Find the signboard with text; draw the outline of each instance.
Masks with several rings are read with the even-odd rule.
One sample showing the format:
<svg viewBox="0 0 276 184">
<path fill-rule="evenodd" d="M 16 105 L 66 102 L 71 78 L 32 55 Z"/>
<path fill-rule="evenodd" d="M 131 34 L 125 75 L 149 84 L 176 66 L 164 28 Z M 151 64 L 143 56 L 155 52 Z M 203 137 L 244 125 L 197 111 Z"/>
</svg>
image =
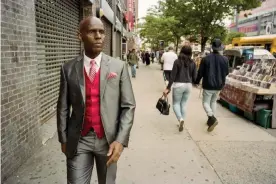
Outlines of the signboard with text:
<svg viewBox="0 0 276 184">
<path fill-rule="evenodd" d="M 132 31 L 134 27 L 134 21 L 133 17 L 134 15 L 133 11 L 134 9 L 133 5 L 135 0 L 128 0 L 128 27 L 130 31 Z"/>
</svg>

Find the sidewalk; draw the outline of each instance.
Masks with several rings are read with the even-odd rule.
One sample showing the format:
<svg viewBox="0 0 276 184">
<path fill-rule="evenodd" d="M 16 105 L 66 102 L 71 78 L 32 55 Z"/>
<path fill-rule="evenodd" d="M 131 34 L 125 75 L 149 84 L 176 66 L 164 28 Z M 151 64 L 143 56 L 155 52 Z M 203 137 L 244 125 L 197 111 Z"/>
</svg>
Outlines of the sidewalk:
<svg viewBox="0 0 276 184">
<path fill-rule="evenodd" d="M 134 126 L 133 126 L 129 148 L 125 150 L 118 164 L 117 184 L 187 184 L 191 183 L 198 184 L 219 184 L 223 183 L 232 184 L 276 184 L 276 138 L 257 126 L 238 117 L 222 107 L 218 105 L 218 118 L 220 122 L 213 133 L 207 133 L 206 120 L 206 116 L 201 105 L 201 99 L 199 99 L 199 90 L 195 89 L 190 99 L 188 107 L 188 116 L 185 123 L 186 129 L 181 133 L 179 133 L 176 125 L 176 119 L 171 108 L 170 116 L 164 116 L 160 115 L 155 107 L 157 101 L 165 87 L 159 65 L 155 64 L 147 67 L 140 63 L 140 68 L 137 72 L 137 78 L 133 79 L 133 83 L 137 104 Z M 31 158 L 11 177 L 4 183 L 8 184 L 61 184 L 66 183 L 66 159 L 60 151 L 60 147 L 56 136 L 50 140 Z M 94 171 L 92 179 L 92 184 L 96 183 L 97 178 Z"/>
</svg>

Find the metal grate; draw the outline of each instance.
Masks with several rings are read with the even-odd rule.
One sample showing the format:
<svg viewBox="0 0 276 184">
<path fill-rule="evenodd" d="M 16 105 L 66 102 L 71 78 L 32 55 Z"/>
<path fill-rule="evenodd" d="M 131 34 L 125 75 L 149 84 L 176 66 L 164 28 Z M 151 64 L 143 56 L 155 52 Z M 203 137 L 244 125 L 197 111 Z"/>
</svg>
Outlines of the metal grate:
<svg viewBox="0 0 276 184">
<path fill-rule="evenodd" d="M 79 0 L 36 0 L 35 3 L 36 28 L 37 36 L 37 52 L 39 64 L 38 63 L 39 79 L 39 90 L 40 112 L 40 120 L 42 124 L 55 114 L 56 103 L 58 96 L 60 72 L 60 66 L 64 63 L 74 58 L 80 54 L 80 42 L 77 37 L 77 31 L 80 19 L 80 5 Z"/>
<path fill-rule="evenodd" d="M 105 36 L 104 49 L 104 53 L 110 56 L 111 56 L 111 52 L 112 40 L 112 25 L 104 16 L 102 19 L 105 29 Z"/>
<path fill-rule="evenodd" d="M 113 1 L 115 0 L 106 0 L 109 5 L 111 8 L 112 10 L 113 8 Z"/>
<path fill-rule="evenodd" d="M 121 33 L 120 32 L 116 32 L 116 57 L 117 57 L 121 58 Z"/>
</svg>

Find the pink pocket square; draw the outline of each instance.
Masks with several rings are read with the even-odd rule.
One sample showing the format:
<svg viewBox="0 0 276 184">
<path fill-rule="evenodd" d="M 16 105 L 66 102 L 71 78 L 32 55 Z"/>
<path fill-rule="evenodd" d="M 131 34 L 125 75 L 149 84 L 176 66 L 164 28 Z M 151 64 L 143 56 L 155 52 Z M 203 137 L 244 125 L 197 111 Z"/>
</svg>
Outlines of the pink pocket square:
<svg viewBox="0 0 276 184">
<path fill-rule="evenodd" d="M 109 72 L 108 79 L 111 79 L 117 77 L 117 73 L 111 72 L 110 74 Z"/>
</svg>

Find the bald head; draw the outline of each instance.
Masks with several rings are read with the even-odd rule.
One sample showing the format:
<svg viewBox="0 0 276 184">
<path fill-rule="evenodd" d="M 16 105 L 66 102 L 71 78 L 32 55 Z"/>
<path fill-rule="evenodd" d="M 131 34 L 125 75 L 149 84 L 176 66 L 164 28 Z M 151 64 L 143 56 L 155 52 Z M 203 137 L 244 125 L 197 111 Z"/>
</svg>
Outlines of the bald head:
<svg viewBox="0 0 276 184">
<path fill-rule="evenodd" d="M 102 21 L 98 18 L 94 16 L 89 16 L 87 17 L 80 22 L 79 28 L 80 32 L 82 32 L 86 30 L 87 30 L 88 27 L 94 25 L 99 25 L 103 26 L 103 25 Z"/>
<path fill-rule="evenodd" d="M 103 49 L 103 45 L 105 36 L 105 32 L 103 22 L 98 18 L 93 16 L 89 16 L 82 20 L 79 27 L 79 39 L 83 42 L 85 53 L 87 56 L 91 58 L 95 58 Z"/>
</svg>

